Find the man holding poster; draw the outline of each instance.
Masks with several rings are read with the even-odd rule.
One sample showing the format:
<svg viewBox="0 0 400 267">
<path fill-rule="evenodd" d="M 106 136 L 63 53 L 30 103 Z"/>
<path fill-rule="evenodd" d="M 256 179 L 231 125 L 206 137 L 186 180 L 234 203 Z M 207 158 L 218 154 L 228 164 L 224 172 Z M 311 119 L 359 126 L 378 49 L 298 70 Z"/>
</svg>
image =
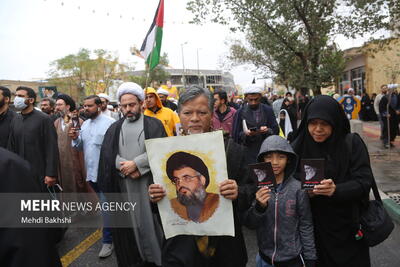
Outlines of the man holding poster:
<svg viewBox="0 0 400 267">
<path fill-rule="evenodd" d="M 251 185 L 247 186 L 247 170 L 243 156 L 243 148 L 235 143 L 230 139 L 225 139 L 221 148 L 217 145 L 204 140 L 222 137 L 222 132 L 210 133 L 213 104 L 210 92 L 197 86 L 192 86 L 179 96 L 178 111 L 184 134 L 189 136 L 177 137 L 172 137 L 163 140 L 168 141 L 178 138 L 194 138 L 191 142 L 179 143 L 187 149 L 179 149 L 174 147 L 175 151 L 170 154 L 180 151 L 193 152 L 190 148 L 194 146 L 214 151 L 227 151 L 220 157 L 214 157 L 210 160 L 205 153 L 197 152 L 193 155 L 204 159 L 210 173 L 220 171 L 217 167 L 221 162 L 225 164 L 229 179 L 222 177 L 222 181 L 206 186 L 208 192 L 218 194 L 220 203 L 231 200 L 233 204 L 234 230 L 234 236 L 223 235 L 218 236 L 212 235 L 179 234 L 169 238 L 166 233 L 167 239 L 163 247 L 162 266 L 183 266 L 187 267 L 208 266 L 222 266 L 245 267 L 247 262 L 247 254 L 239 220 L 239 210 L 248 208 L 250 204 L 248 200 L 251 190 L 255 191 Z M 149 188 L 149 194 L 152 202 L 170 203 L 163 198 L 170 195 L 168 188 L 159 184 L 152 184 Z M 176 221 L 180 223 L 201 226 L 212 222 L 214 216 L 223 211 L 221 208 L 217 208 L 214 215 L 208 220 L 202 223 Z M 163 224 L 165 232 L 170 227 Z M 215 223 L 213 227 L 220 225 L 222 223 Z M 155 181 L 157 175 L 153 172 Z M 150 155 L 150 148 L 146 149 Z M 172 187 L 176 191 L 181 189 Z M 207 230 L 212 230 L 210 225 Z"/>
</svg>

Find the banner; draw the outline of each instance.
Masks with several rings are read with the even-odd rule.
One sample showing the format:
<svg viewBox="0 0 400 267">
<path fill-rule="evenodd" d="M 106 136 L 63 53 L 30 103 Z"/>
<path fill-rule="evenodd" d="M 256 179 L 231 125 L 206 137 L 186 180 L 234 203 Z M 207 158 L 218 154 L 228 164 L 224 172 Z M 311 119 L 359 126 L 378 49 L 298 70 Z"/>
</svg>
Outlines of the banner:
<svg viewBox="0 0 400 267">
<path fill-rule="evenodd" d="M 160 213 L 164 231 L 167 239 L 177 235 L 199 235 L 216 236 L 225 235 L 234 236 L 234 226 L 232 201 L 224 198 L 219 193 L 218 183 L 228 179 L 225 152 L 222 131 L 208 133 L 146 140 L 146 148 L 153 177 L 155 183 L 163 186 L 166 190 L 167 196 L 157 203 Z"/>
</svg>

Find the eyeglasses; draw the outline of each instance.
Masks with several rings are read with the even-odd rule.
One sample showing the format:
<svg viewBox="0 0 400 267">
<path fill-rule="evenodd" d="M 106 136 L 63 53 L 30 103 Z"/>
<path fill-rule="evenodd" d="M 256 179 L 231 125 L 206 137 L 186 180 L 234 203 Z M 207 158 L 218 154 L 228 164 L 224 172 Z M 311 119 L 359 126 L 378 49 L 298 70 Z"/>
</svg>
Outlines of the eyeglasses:
<svg viewBox="0 0 400 267">
<path fill-rule="evenodd" d="M 197 177 L 198 178 L 201 176 L 199 175 L 192 176 L 188 175 L 184 175 L 184 176 L 180 178 L 176 177 L 173 178 L 172 183 L 175 185 L 179 184 L 182 180 L 187 183 L 191 181 L 192 179 Z"/>
</svg>

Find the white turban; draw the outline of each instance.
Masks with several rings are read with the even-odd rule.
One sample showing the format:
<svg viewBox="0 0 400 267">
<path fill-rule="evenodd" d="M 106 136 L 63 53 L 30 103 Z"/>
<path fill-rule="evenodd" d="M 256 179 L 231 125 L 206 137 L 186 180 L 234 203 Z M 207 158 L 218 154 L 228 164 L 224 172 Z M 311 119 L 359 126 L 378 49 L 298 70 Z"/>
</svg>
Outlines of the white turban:
<svg viewBox="0 0 400 267">
<path fill-rule="evenodd" d="M 141 86 L 135 83 L 131 82 L 125 82 L 120 85 L 117 91 L 117 97 L 120 102 L 121 97 L 126 94 L 132 94 L 138 97 L 140 101 L 143 101 L 144 99 L 144 94 L 143 90 Z"/>
<path fill-rule="evenodd" d="M 160 87 L 157 91 L 157 94 L 160 94 L 168 96 L 169 94 L 170 93 L 166 90 Z"/>
<path fill-rule="evenodd" d="M 110 98 L 107 94 L 103 93 L 101 93 L 97 95 L 98 97 L 106 99 L 109 103 L 110 102 Z"/>
<path fill-rule="evenodd" d="M 251 85 L 250 85 L 246 87 L 245 87 L 244 91 L 244 95 L 249 94 L 262 94 L 263 90 L 263 88 L 259 86 L 253 84 Z"/>
</svg>

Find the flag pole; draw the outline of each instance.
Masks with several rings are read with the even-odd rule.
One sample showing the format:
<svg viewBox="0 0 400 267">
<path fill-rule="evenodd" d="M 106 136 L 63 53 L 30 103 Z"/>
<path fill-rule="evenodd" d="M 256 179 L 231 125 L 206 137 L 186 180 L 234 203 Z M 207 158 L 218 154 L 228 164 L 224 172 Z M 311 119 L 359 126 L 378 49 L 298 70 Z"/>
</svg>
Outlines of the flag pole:
<svg viewBox="0 0 400 267">
<path fill-rule="evenodd" d="M 147 89 L 149 84 L 150 72 L 151 70 L 152 60 L 154 48 L 156 44 L 156 42 L 154 42 L 153 47 L 150 53 L 150 58 L 147 71 L 147 76 L 145 86 L 145 98 L 147 94 Z"/>
</svg>

